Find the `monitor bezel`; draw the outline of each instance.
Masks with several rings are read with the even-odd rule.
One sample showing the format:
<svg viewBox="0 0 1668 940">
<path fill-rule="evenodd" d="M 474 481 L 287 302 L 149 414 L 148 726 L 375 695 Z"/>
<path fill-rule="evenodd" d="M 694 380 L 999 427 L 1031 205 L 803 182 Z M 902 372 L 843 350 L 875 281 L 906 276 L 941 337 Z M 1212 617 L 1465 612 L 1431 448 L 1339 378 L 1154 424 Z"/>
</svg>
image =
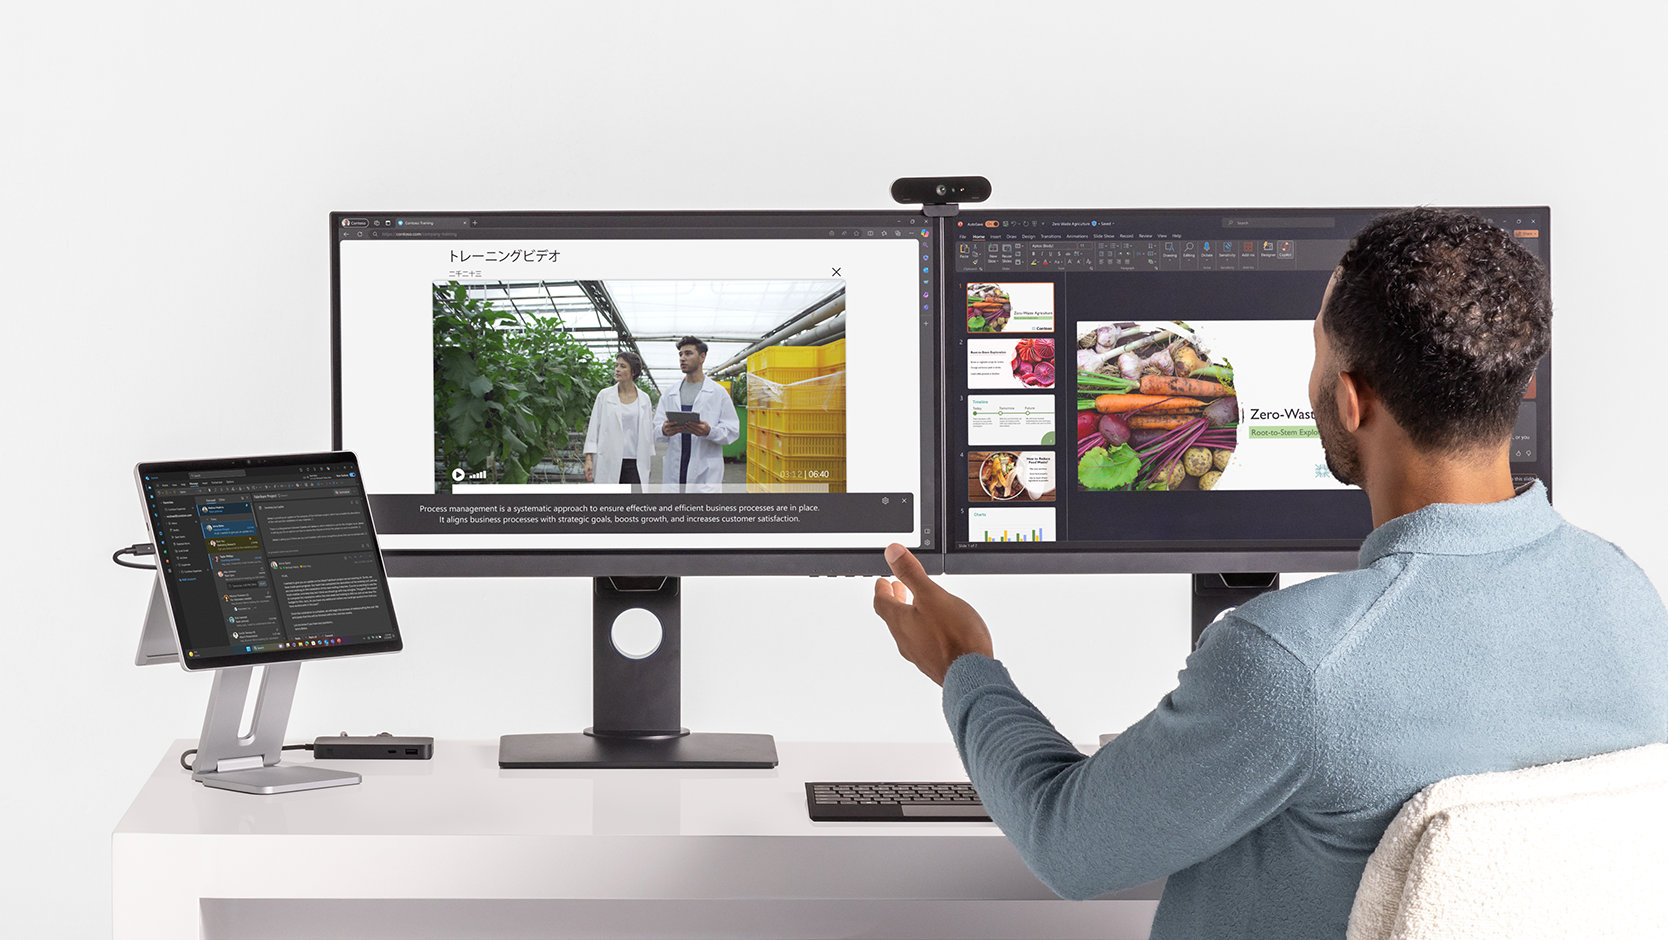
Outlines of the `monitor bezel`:
<svg viewBox="0 0 1668 940">
<path fill-rule="evenodd" d="M 946 574 L 1058 574 L 1167 573 L 1338 572 L 1358 568 L 1361 541 L 1329 540 L 1306 545 L 1248 542 L 1231 546 L 1193 549 L 1157 546 L 1083 549 L 1055 548 L 1037 550 L 957 549 L 959 532 L 951 531 L 950 481 L 947 475 L 940 483 L 945 521 L 940 540 Z M 1044 215 L 1089 217 L 1108 214 L 1226 216 L 1260 213 L 1307 215 L 1331 213 L 1375 217 L 1404 207 L 1298 206 L 1276 207 L 1124 207 L 1108 208 L 982 208 L 961 211 L 964 219 L 969 212 L 983 218 L 999 219 Z M 946 339 L 941 340 L 940 361 L 949 367 L 943 346 L 948 342 L 949 304 L 954 280 L 952 239 L 947 229 L 941 235 L 937 295 L 941 309 L 940 323 Z M 1542 258 L 1551 279 L 1550 206 L 1499 205 L 1491 206 L 1451 207 L 1454 211 L 1477 213 L 1518 211 L 1540 213 Z M 1549 469 L 1541 480 L 1551 498 L 1553 484 L 1550 460 L 1553 441 L 1549 408 L 1546 412 L 1539 445 L 1547 455 Z M 1551 394 L 1551 351 L 1539 367 Z M 938 431 L 947 440 L 947 404 Z M 944 455 L 945 473 L 954 462 Z"/>
<path fill-rule="evenodd" d="M 394 577 L 707 576 L 854 576 L 887 574 L 882 549 L 792 549 L 748 548 L 734 551 L 721 549 L 643 551 L 579 549 L 387 549 L 382 552 L 388 572 Z M 334 211 L 329 214 L 331 290 L 331 447 L 343 448 L 341 317 L 339 232 L 345 218 L 396 216 L 459 219 L 509 219 L 532 225 L 543 221 L 597 225 L 613 220 L 671 229 L 720 219 L 740 226 L 749 221 L 840 219 L 872 222 L 914 216 L 914 225 L 932 229 L 927 242 L 935 265 L 942 265 L 942 228 L 916 208 L 902 207 L 891 210 L 816 210 L 442 211 Z M 936 304 L 930 314 L 934 321 L 922 348 L 921 367 L 931 386 L 922 389 L 929 396 L 921 417 L 929 433 L 923 435 L 922 528 L 932 527 L 933 549 L 911 546 L 930 574 L 942 574 L 942 439 L 936 419 L 941 372 L 939 358 L 942 345 L 941 305 Z M 933 283 L 941 282 L 935 269 Z"/>
<path fill-rule="evenodd" d="M 387 613 L 394 638 L 372 643 L 311 647 L 209 657 L 189 656 L 179 614 L 181 602 L 178 586 L 170 581 L 163 566 L 159 531 L 149 511 L 144 513 L 148 533 L 157 559 L 156 582 L 168 601 L 165 605 L 179 663 L 188 672 L 398 652 L 404 647 L 388 583 L 390 573 L 383 552 L 378 548 L 374 517 L 367 498 L 365 511 L 370 522 L 372 553 L 377 557 L 380 586 L 388 600 Z M 213 472 L 236 469 L 295 467 L 326 463 L 348 463 L 358 472 L 357 456 L 352 452 L 337 449 L 328 452 L 140 462 L 133 467 L 142 509 L 147 505 L 145 478 L 147 474 L 187 472 Z"/>
</svg>

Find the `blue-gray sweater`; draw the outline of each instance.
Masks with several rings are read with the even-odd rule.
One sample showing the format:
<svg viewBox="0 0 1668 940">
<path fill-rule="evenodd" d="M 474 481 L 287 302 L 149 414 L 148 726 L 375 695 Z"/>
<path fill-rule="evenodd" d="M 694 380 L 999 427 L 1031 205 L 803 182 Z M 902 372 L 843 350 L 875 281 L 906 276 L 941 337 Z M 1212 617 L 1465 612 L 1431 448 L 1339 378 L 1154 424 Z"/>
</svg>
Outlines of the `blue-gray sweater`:
<svg viewBox="0 0 1668 940">
<path fill-rule="evenodd" d="M 1341 938 L 1367 857 L 1404 801 L 1433 781 L 1456 775 L 1524 767 L 1668 740 L 1668 615 L 1649 580 L 1618 548 L 1561 520 L 1538 483 L 1509 501 L 1482 505 L 1436 504 L 1390 521 L 1366 538 L 1357 570 L 1321 578 L 1256 598 L 1212 625 L 1159 707 L 1086 759 L 1020 694 L 1000 663 L 975 654 L 957 658 L 944 681 L 944 707 L 964 763 L 989 812 L 1042 881 L 1063 897 L 1086 898 L 1169 876 L 1152 931 L 1153 938 Z"/>
</svg>

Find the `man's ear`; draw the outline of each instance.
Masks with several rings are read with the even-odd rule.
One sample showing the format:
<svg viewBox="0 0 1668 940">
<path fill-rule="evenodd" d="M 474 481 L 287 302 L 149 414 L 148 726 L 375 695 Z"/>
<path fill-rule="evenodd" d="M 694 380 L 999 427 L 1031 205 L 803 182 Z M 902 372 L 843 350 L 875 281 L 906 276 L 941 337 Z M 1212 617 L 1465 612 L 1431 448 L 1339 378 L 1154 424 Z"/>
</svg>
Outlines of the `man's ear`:
<svg viewBox="0 0 1668 940">
<path fill-rule="evenodd" d="M 1341 371 L 1335 389 L 1335 400 L 1340 421 L 1347 432 L 1356 433 L 1369 418 L 1376 403 L 1376 399 L 1371 389 L 1357 377 L 1348 371 Z"/>
</svg>

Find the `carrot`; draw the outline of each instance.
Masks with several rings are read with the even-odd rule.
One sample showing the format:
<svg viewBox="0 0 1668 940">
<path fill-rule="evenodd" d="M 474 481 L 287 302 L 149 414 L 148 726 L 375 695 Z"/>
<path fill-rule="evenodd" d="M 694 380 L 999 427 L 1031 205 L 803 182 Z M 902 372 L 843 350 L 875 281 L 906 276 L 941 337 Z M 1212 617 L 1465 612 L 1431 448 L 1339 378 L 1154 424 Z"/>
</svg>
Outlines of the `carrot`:
<svg viewBox="0 0 1668 940">
<path fill-rule="evenodd" d="M 1142 375 L 1140 381 L 1140 390 L 1143 395 L 1183 395 L 1201 398 L 1217 398 L 1233 394 L 1231 390 L 1219 383 L 1202 379 L 1157 375 Z"/>
<path fill-rule="evenodd" d="M 1205 403 L 1193 398 L 1158 395 L 1136 394 L 1108 394 L 1095 397 L 1095 410 L 1101 413 L 1118 413 L 1136 411 L 1147 411 L 1168 412 L 1199 408 Z"/>
<path fill-rule="evenodd" d="M 1199 414 L 1192 412 L 1176 414 L 1133 414 L 1124 419 L 1126 424 L 1133 430 L 1170 430 L 1181 427 L 1198 420 Z"/>
</svg>

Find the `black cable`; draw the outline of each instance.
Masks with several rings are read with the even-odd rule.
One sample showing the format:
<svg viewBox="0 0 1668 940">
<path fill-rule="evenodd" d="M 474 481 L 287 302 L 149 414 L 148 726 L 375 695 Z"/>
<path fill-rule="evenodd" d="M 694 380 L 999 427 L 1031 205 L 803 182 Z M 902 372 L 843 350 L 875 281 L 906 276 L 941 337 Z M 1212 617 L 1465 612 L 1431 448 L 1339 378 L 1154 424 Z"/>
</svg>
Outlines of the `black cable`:
<svg viewBox="0 0 1668 940">
<path fill-rule="evenodd" d="M 185 750 L 180 756 L 180 762 L 182 767 L 188 771 L 193 771 L 194 769 L 187 759 L 198 752 L 196 748 Z M 304 750 L 311 751 L 315 748 L 312 743 L 301 744 L 285 745 L 281 747 L 281 750 Z"/>
<path fill-rule="evenodd" d="M 112 556 L 112 561 L 123 567 L 147 570 L 155 570 L 156 565 L 139 564 L 123 561 L 121 555 L 132 555 L 136 557 L 154 555 L 154 545 L 148 543 L 137 543 L 133 545 L 117 549 Z"/>
</svg>

